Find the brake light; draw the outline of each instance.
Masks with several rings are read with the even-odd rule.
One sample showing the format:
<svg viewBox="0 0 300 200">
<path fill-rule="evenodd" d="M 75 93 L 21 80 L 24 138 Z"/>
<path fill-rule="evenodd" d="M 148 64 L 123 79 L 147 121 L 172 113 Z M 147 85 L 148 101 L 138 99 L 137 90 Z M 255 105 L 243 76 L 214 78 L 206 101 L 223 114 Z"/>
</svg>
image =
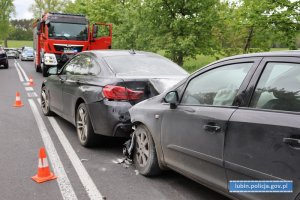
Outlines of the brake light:
<svg viewBox="0 0 300 200">
<path fill-rule="evenodd" d="M 144 92 L 142 91 L 136 91 L 129 89 L 125 87 L 119 86 L 110 85 L 106 85 L 103 89 L 103 93 L 106 98 L 112 100 L 137 100 L 141 98 Z"/>
</svg>

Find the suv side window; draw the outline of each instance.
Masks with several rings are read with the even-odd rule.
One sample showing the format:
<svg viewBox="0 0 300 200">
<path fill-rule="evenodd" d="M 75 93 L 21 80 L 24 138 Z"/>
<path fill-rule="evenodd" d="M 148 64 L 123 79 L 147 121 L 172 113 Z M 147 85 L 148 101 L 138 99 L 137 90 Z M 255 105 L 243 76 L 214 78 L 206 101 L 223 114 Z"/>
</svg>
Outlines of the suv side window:
<svg viewBox="0 0 300 200">
<path fill-rule="evenodd" d="M 287 63 L 269 62 L 266 66 L 256 87 L 255 92 L 250 104 L 250 107 L 257 108 L 275 110 L 291 111 L 300 112 L 300 64 L 292 63 Z"/>
<path fill-rule="evenodd" d="M 198 76 L 192 79 L 189 83 L 182 97 L 181 104 L 188 105 L 204 105 L 231 106 L 240 87 L 244 79 L 254 63 L 240 63 L 227 65 L 213 69 Z"/>
</svg>

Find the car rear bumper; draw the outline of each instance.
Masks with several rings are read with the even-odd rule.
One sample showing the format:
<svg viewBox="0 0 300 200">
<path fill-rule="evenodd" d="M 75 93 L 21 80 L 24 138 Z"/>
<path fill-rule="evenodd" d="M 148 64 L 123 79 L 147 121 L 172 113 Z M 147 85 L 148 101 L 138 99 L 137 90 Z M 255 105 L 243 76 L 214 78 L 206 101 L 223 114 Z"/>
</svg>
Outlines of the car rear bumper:
<svg viewBox="0 0 300 200">
<path fill-rule="evenodd" d="M 22 60 L 29 60 L 33 61 L 35 59 L 32 57 L 22 57 Z"/>
<path fill-rule="evenodd" d="M 102 101 L 88 104 L 88 108 L 91 118 L 92 123 L 95 133 L 108 136 L 125 137 L 129 137 L 130 133 L 132 133 L 132 124 L 130 120 L 130 116 L 128 110 L 133 106 L 129 102 L 123 101 L 125 102 L 117 101 L 109 101 L 106 99 Z"/>
</svg>

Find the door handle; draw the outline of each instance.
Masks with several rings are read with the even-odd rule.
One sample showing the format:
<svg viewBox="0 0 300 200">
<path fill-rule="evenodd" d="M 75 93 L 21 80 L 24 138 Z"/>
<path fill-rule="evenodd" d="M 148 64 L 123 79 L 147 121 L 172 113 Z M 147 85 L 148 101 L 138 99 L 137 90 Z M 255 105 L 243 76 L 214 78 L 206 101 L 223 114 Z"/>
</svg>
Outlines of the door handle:
<svg viewBox="0 0 300 200">
<path fill-rule="evenodd" d="M 214 123 L 208 123 L 208 124 L 203 126 L 203 129 L 206 131 L 216 133 L 220 131 L 221 131 L 221 127 Z"/>
<path fill-rule="evenodd" d="M 184 108 L 183 111 L 185 112 L 194 113 L 196 111 L 194 109 L 190 108 Z"/>
<path fill-rule="evenodd" d="M 292 138 L 283 138 L 283 142 L 289 145 L 289 146 L 298 150 L 300 150 L 300 139 Z"/>
</svg>

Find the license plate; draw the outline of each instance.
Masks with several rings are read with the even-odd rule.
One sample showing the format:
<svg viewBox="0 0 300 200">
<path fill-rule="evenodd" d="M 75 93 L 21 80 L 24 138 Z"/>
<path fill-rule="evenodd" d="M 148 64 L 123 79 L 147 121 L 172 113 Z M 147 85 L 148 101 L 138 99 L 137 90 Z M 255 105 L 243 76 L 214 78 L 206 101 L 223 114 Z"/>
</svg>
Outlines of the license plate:
<svg viewBox="0 0 300 200">
<path fill-rule="evenodd" d="M 64 53 L 75 53 L 75 50 L 69 48 L 65 48 L 64 51 Z"/>
</svg>

